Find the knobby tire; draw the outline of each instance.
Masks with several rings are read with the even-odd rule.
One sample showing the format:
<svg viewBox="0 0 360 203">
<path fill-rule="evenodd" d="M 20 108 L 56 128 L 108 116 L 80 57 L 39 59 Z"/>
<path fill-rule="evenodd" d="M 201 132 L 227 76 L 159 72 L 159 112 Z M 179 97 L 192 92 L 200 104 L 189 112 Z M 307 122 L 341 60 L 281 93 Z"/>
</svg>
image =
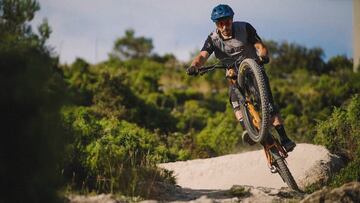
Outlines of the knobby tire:
<svg viewBox="0 0 360 203">
<path fill-rule="evenodd" d="M 266 77 L 264 68 L 258 65 L 255 60 L 251 59 L 244 59 L 241 63 L 239 68 L 238 83 L 242 89 L 246 88 L 245 83 L 246 71 L 250 71 L 248 70 L 244 71 L 243 69 L 249 69 L 253 73 L 256 85 L 258 89 L 258 93 L 261 101 L 261 125 L 259 130 L 255 129 L 255 128 L 252 122 L 252 118 L 247 107 L 241 105 L 241 109 L 244 121 L 245 126 L 248 132 L 251 139 L 255 142 L 262 142 L 266 137 L 268 130 L 268 126 L 270 121 L 269 96 L 270 87 L 268 81 Z"/>
<path fill-rule="evenodd" d="M 278 154 L 275 156 L 274 156 L 276 164 L 277 169 L 279 174 L 283 180 L 291 189 L 296 191 L 300 191 L 297 184 L 287 166 L 285 163 L 284 159 Z"/>
</svg>

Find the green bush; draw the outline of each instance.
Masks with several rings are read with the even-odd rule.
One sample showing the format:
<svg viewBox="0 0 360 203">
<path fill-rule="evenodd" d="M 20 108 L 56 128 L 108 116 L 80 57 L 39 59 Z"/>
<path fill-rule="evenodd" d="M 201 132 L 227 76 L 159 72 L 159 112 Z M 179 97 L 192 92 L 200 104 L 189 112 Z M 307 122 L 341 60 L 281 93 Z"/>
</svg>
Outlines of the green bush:
<svg viewBox="0 0 360 203">
<path fill-rule="evenodd" d="M 205 127 L 207 120 L 210 116 L 211 115 L 208 109 L 204 108 L 202 104 L 198 101 L 194 100 L 190 100 L 186 101 L 182 108 L 176 111 L 173 111 L 173 115 L 177 118 L 178 118 L 177 128 L 181 131 L 183 132 L 187 132 L 191 130 L 191 129 L 200 130 Z"/>
<path fill-rule="evenodd" d="M 317 133 L 315 138 L 315 142 L 319 144 L 325 145 L 332 153 L 338 154 L 345 158 L 349 163 L 346 168 L 342 169 L 338 175 L 332 179 L 332 185 L 338 186 L 346 182 L 353 181 L 360 181 L 360 172 L 359 168 L 360 158 L 360 112 L 360 96 L 356 94 L 345 107 L 340 108 L 336 108 L 330 117 L 325 121 L 319 123 L 317 127 Z"/>
<path fill-rule="evenodd" d="M 315 142 L 321 144 L 325 145 L 330 151 L 337 154 L 341 154 L 347 158 L 352 159 L 356 158 L 356 154 L 359 149 L 360 143 L 360 119 L 359 121 L 360 113 L 360 97 L 357 95 L 352 98 L 350 102 L 347 106 L 343 108 L 339 108 L 335 109 L 331 116 L 326 121 L 320 122 L 317 128 L 317 133 L 315 138 Z"/>
<path fill-rule="evenodd" d="M 38 34 L 34 33 L 30 22 L 40 7 L 36 0 L 0 0 L 0 74 L 1 88 L 0 93 L 1 131 L 2 140 L 0 144 L 1 163 L 0 172 L 0 186 L 2 190 L 0 202 L 58 202 L 57 191 L 61 186 L 61 174 L 59 168 L 62 161 L 62 153 L 66 138 L 64 130 L 62 129 L 59 111 L 66 97 L 65 85 L 57 68 L 57 59 L 52 57 L 51 52 L 44 44 L 52 31 L 45 20 L 39 27 Z"/>
<path fill-rule="evenodd" d="M 165 174 L 156 168 L 155 164 L 166 159 L 165 157 L 168 153 L 165 148 L 161 146 L 157 135 L 137 126 L 137 125 L 116 119 L 96 117 L 89 107 L 68 107 L 63 109 L 63 117 L 67 128 L 74 136 L 71 146 L 68 146 L 68 161 L 64 170 L 64 174 L 72 185 L 74 189 L 85 191 L 108 192 L 119 192 L 130 195 L 148 195 L 152 188 L 149 188 L 154 182 L 161 181 L 173 181 L 164 175 Z M 150 190 L 143 191 L 146 187 Z"/>
<path fill-rule="evenodd" d="M 232 152 L 239 141 L 242 132 L 240 124 L 236 120 L 232 111 L 229 107 L 227 112 L 216 113 L 213 117 L 208 119 L 207 125 L 196 137 L 196 144 L 198 148 L 200 155 L 204 157 L 215 156 L 221 155 Z"/>
<path fill-rule="evenodd" d="M 360 181 L 360 159 L 358 158 L 349 163 L 345 168 L 341 169 L 339 173 L 334 177 L 332 179 L 330 183 L 330 186 L 333 187 L 339 187 L 346 183 L 354 181 Z"/>
</svg>

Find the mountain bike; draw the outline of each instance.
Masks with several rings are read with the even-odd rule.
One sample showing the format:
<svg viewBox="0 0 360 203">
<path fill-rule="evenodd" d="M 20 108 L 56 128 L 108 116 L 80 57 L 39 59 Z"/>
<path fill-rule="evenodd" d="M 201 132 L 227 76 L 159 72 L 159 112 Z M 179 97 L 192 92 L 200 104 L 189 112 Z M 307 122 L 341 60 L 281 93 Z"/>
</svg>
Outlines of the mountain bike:
<svg viewBox="0 0 360 203">
<path fill-rule="evenodd" d="M 277 139 L 269 132 L 270 128 L 271 112 L 272 107 L 269 102 L 271 98 L 270 87 L 264 68 L 265 67 L 259 65 L 258 61 L 248 58 L 249 59 L 239 60 L 227 59 L 219 63 L 198 68 L 199 74 L 202 75 L 210 71 L 217 69 L 231 69 L 235 71 L 236 77 L 231 78 L 230 81 L 236 86 L 235 91 L 240 105 L 240 109 L 242 113 L 245 127 L 249 134 L 250 139 L 255 143 L 259 143 L 263 146 L 267 160 L 269 169 L 273 173 L 278 173 L 286 184 L 293 190 L 299 191 L 297 184 L 287 166 L 286 158 L 289 156 L 286 151 Z"/>
</svg>

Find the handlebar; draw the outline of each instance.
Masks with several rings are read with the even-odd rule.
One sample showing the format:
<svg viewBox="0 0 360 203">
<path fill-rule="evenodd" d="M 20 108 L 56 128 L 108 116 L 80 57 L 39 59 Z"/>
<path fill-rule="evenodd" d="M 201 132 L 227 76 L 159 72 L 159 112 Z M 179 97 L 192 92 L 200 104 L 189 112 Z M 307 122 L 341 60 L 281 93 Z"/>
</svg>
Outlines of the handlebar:
<svg viewBox="0 0 360 203">
<path fill-rule="evenodd" d="M 198 70 L 200 75 L 202 75 L 206 73 L 215 69 L 227 69 L 235 67 L 239 66 L 238 65 L 239 61 L 240 60 L 229 57 L 230 58 L 225 58 L 220 61 L 220 63 L 216 63 L 212 65 L 200 67 Z"/>
<path fill-rule="evenodd" d="M 235 60 L 232 58 L 225 58 L 221 63 L 217 63 L 209 66 L 204 66 L 199 68 L 198 70 L 200 75 L 202 75 L 206 73 L 215 69 L 227 69 L 240 66 L 239 65 L 242 60 Z M 269 58 L 261 58 L 257 57 L 259 58 L 254 59 L 260 66 L 269 62 Z"/>
<path fill-rule="evenodd" d="M 199 68 L 198 70 L 200 75 L 202 75 L 206 73 L 215 69 L 226 69 L 229 67 L 224 65 L 214 64 L 216 65 L 204 66 Z"/>
</svg>

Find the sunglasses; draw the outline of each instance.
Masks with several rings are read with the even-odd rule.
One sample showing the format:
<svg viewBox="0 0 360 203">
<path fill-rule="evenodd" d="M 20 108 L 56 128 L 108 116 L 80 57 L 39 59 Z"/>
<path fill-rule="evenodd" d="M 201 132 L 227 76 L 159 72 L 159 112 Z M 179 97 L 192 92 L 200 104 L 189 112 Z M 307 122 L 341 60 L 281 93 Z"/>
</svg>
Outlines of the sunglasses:
<svg viewBox="0 0 360 203">
<path fill-rule="evenodd" d="M 232 19 L 224 19 L 223 20 L 219 20 L 217 23 L 216 21 L 216 25 L 219 27 L 225 27 L 223 26 L 229 27 L 232 23 Z"/>
</svg>

